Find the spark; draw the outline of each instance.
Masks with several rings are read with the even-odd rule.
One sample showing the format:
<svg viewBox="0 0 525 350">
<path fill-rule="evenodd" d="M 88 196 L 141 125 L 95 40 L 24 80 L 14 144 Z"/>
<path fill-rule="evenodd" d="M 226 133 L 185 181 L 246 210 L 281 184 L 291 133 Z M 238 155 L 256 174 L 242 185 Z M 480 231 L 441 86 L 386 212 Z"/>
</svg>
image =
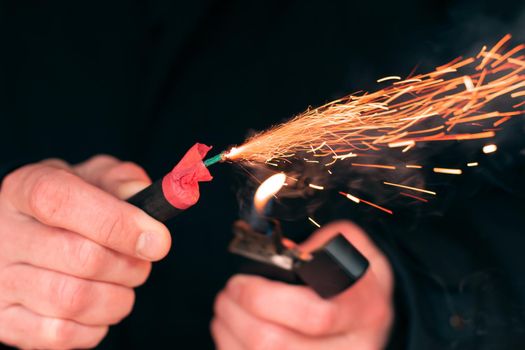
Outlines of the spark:
<svg viewBox="0 0 525 350">
<path fill-rule="evenodd" d="M 367 201 L 363 199 L 360 199 L 360 201 L 366 204 L 376 208 L 392 215 L 393 213 L 393 211 L 384 207 L 378 205 L 374 203 Z"/>
<path fill-rule="evenodd" d="M 347 158 L 353 157 L 357 157 L 357 155 L 355 153 L 351 152 L 346 154 L 333 156 L 332 158 L 337 159 L 343 160 Z"/>
<path fill-rule="evenodd" d="M 428 200 L 424 198 L 419 197 L 414 195 L 402 192 L 400 192 L 400 196 L 401 195 L 408 197 L 424 202 L 428 202 Z"/>
<path fill-rule="evenodd" d="M 414 79 L 409 79 L 393 83 L 396 85 L 401 84 L 403 84 L 417 82 L 421 82 L 422 80 L 418 78 L 412 78 Z"/>
<path fill-rule="evenodd" d="M 405 147 L 404 152 L 421 142 L 463 141 L 495 137 L 495 130 L 486 130 L 489 123 L 495 127 L 525 112 L 506 110 L 489 110 L 497 104 L 487 104 L 497 98 L 510 97 L 520 97 L 525 95 L 525 60 L 523 43 L 508 50 L 504 48 L 512 36 L 506 35 L 492 47 L 486 47 L 473 57 L 460 57 L 427 73 L 415 75 L 405 80 L 397 76 L 384 77 L 378 81 L 398 80 L 385 88 L 374 92 L 359 92 L 315 108 L 311 108 L 288 121 L 253 136 L 243 144 L 230 150 L 224 155 L 228 160 L 258 163 L 292 157 L 302 152 L 313 153 L 315 157 L 331 157 L 331 162 L 323 162 L 324 166 L 367 151 L 376 152 L 392 147 Z M 466 126 L 456 133 L 457 125 Z M 471 125 L 475 121 L 480 125 Z"/>
<path fill-rule="evenodd" d="M 448 174 L 453 175 L 460 175 L 462 174 L 462 170 L 460 169 L 442 168 L 433 168 L 433 171 L 436 173 Z"/>
<path fill-rule="evenodd" d="M 342 192 L 338 192 L 342 195 L 346 197 L 356 203 L 359 203 L 360 201 L 360 199 L 348 193 Z"/>
<path fill-rule="evenodd" d="M 354 167 L 366 167 L 374 169 L 397 170 L 396 164 L 374 164 L 386 162 L 374 154 L 397 147 L 406 152 L 422 143 L 426 143 L 488 139 L 495 137 L 501 125 L 524 114 L 520 107 L 525 104 L 521 99 L 506 104 L 511 98 L 525 97 L 525 44 L 508 48 L 511 35 L 506 35 L 493 46 L 485 46 L 474 56 L 457 58 L 426 73 L 417 74 L 412 73 L 404 80 L 398 76 L 387 76 L 376 82 L 395 81 L 384 88 L 371 92 L 361 91 L 317 107 L 308 109 L 286 122 L 276 125 L 249 138 L 242 144 L 223 154 L 225 160 L 253 166 L 266 163 L 275 166 L 284 162 L 291 163 L 296 160 L 328 166 L 349 158 L 366 158 L 349 164 Z M 409 192 L 414 191 L 434 195 L 435 191 L 384 181 L 383 184 L 408 190 L 399 194 L 422 201 L 428 201 Z M 463 169 L 431 167 L 424 164 L 403 164 L 406 169 L 431 169 L 436 173 L 459 175 L 463 173 Z M 364 203 L 390 214 L 391 210 L 344 192 L 339 192 L 354 203 Z M 485 154 L 496 152 L 497 146 L 488 142 L 483 148 Z M 323 190 L 323 186 L 308 184 L 312 189 Z M 467 167 L 478 166 L 478 162 L 468 162 Z M 309 221 L 320 227 L 310 216 Z M 327 169 L 328 174 L 332 175 L 332 171 Z"/>
<path fill-rule="evenodd" d="M 408 141 L 403 141 L 390 143 L 389 142 L 388 147 L 393 148 L 400 147 L 413 146 L 415 145 L 415 141 L 411 140 L 406 140 Z"/>
<path fill-rule="evenodd" d="M 364 167 L 379 168 L 393 170 L 397 169 L 395 168 L 397 167 L 389 165 L 373 164 L 355 163 L 351 163 L 352 166 Z"/>
<path fill-rule="evenodd" d="M 388 182 L 384 181 L 383 183 L 386 185 L 398 187 L 402 188 L 416 191 L 433 195 L 436 195 L 437 193 L 433 191 L 428 190 L 410 186 L 399 184 Z"/>
<path fill-rule="evenodd" d="M 361 202 L 380 210 L 381 210 L 392 215 L 393 213 L 393 211 L 391 210 L 376 204 L 354 196 L 344 192 L 338 192 L 342 195 L 355 202 L 356 203 L 361 203 Z"/>
<path fill-rule="evenodd" d="M 487 144 L 489 145 L 485 145 L 482 150 L 484 152 L 482 153 L 488 154 L 493 153 L 497 151 L 497 145 L 493 144 Z"/>
<path fill-rule="evenodd" d="M 402 150 L 403 153 L 406 152 L 415 146 L 415 142 L 413 142 L 409 144 Z"/>
<path fill-rule="evenodd" d="M 486 64 L 488 63 L 489 59 L 493 54 L 497 53 L 500 48 L 509 40 L 511 39 L 511 35 L 510 34 L 506 34 L 499 42 L 497 42 L 495 46 L 485 55 L 484 56 L 483 54 L 484 58 L 480 64 L 476 69 L 479 70 L 483 69 Z"/>
<path fill-rule="evenodd" d="M 525 101 L 523 101 L 517 104 L 513 105 L 513 108 L 517 108 L 522 106 L 525 105 Z M 509 120 L 511 118 L 507 117 L 505 118 L 502 118 L 502 120 L 505 119 L 505 121 Z M 500 124 L 503 122 L 498 123 Z"/>
<path fill-rule="evenodd" d="M 511 119 L 511 117 L 506 117 L 502 118 L 493 123 L 493 126 L 496 127 L 502 124 Z M 520 106 L 520 104 L 516 104 L 518 105 L 514 105 L 513 108 L 516 108 Z"/>
<path fill-rule="evenodd" d="M 401 80 L 401 77 L 397 76 L 388 76 L 377 80 L 377 83 L 379 83 L 390 80 Z"/>
<path fill-rule="evenodd" d="M 321 226 L 320 224 L 316 222 L 313 218 L 309 217 L 308 216 L 308 220 L 317 227 L 320 228 Z"/>
<path fill-rule="evenodd" d="M 473 91 L 474 89 L 474 85 L 472 79 L 468 76 L 464 76 L 463 78 L 464 84 L 468 92 L 469 91 Z"/>
</svg>

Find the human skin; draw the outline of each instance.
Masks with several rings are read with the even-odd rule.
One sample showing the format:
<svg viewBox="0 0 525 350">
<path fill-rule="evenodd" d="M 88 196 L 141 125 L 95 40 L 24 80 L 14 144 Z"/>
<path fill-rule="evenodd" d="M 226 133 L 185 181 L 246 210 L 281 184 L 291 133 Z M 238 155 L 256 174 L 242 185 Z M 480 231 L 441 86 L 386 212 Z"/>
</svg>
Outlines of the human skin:
<svg viewBox="0 0 525 350">
<path fill-rule="evenodd" d="M 123 162 L 109 156 L 97 156 L 76 166 L 71 166 L 60 160 L 48 160 L 22 167 L 5 177 L 0 188 L 0 342 L 22 348 L 70 349 L 95 347 L 104 337 L 110 325 L 118 323 L 131 312 L 135 297 L 133 288 L 145 282 L 151 270 L 151 262 L 163 258 L 169 250 L 171 243 L 169 231 L 164 225 L 123 200 L 151 183 L 144 170 L 133 163 Z"/>
<path fill-rule="evenodd" d="M 339 221 L 328 225 L 317 231 L 300 247 L 307 252 L 313 250 L 340 232 L 366 256 L 370 263 L 370 268 L 358 282 L 340 295 L 327 300 L 321 298 L 308 287 L 290 285 L 256 276 L 241 275 L 233 276 L 216 298 L 215 307 L 215 315 L 211 324 L 212 335 L 219 350 L 276 350 L 301 349 L 305 350 L 330 349 L 337 350 L 350 349 L 371 350 L 382 349 L 387 341 L 393 318 L 392 290 L 394 281 L 390 264 L 384 255 L 358 226 L 346 221 Z"/>
</svg>

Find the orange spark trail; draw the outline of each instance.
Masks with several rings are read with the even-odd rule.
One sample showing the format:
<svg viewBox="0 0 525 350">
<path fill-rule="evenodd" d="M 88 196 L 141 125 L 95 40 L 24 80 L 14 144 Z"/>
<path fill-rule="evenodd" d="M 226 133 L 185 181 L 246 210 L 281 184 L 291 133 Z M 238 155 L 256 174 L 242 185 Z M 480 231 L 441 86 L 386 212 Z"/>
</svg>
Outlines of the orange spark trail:
<svg viewBox="0 0 525 350">
<path fill-rule="evenodd" d="M 429 194 L 436 195 L 436 192 L 428 190 L 418 188 L 404 185 L 388 182 L 384 181 L 383 183 L 386 185 L 398 187 L 406 189 L 412 190 Z"/>
<path fill-rule="evenodd" d="M 462 174 L 462 170 L 460 169 L 440 168 L 433 168 L 433 170 L 435 173 L 439 173 L 455 175 L 460 175 Z"/>
<path fill-rule="evenodd" d="M 276 160 L 297 157 L 300 152 L 310 153 L 319 160 L 308 159 L 308 162 L 318 162 L 325 156 L 329 161 L 322 161 L 323 166 L 352 157 L 356 157 L 366 151 L 375 152 L 390 148 L 404 147 L 399 152 L 411 151 L 421 142 L 456 140 L 461 141 L 494 137 L 496 130 L 486 130 L 500 125 L 524 113 L 519 110 L 489 110 L 494 104 L 487 104 L 495 99 L 521 97 L 525 95 L 525 56 L 523 52 L 525 45 L 521 44 L 507 50 L 505 48 L 512 36 L 506 35 L 491 48 L 486 46 L 474 57 L 460 57 L 425 74 L 410 76 L 404 80 L 398 80 L 398 76 L 390 76 L 377 80 L 383 82 L 394 80 L 385 88 L 374 92 L 354 94 L 307 111 L 284 123 L 257 134 L 238 147 L 232 148 L 225 156 L 228 160 L 261 163 Z M 513 107 L 517 108 L 522 105 L 519 101 Z M 396 169 L 386 165 L 386 169 Z"/>
<path fill-rule="evenodd" d="M 321 226 L 320 224 L 316 222 L 313 218 L 309 217 L 308 216 L 309 221 L 317 227 L 320 228 Z"/>
<path fill-rule="evenodd" d="M 424 202 L 428 202 L 428 200 L 414 195 L 402 192 L 400 192 L 400 196 L 401 195 L 408 197 Z"/>
<path fill-rule="evenodd" d="M 379 168 L 393 170 L 397 169 L 396 168 L 395 166 L 387 165 L 373 164 L 355 163 L 351 163 L 352 166 L 364 167 Z"/>
<path fill-rule="evenodd" d="M 359 203 L 361 202 L 376 208 L 390 214 L 393 214 L 393 211 L 389 209 L 383 207 L 376 204 L 354 196 L 344 192 L 339 192 L 340 194 L 357 203 Z"/>
</svg>

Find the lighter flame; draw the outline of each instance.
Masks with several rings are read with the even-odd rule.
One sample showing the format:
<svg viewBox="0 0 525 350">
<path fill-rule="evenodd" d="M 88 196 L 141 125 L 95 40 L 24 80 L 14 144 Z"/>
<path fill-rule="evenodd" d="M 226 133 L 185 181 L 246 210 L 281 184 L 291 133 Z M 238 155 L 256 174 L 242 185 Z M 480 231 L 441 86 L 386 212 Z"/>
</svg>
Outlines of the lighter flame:
<svg viewBox="0 0 525 350">
<path fill-rule="evenodd" d="M 255 208 L 259 214 L 264 214 L 264 209 L 269 199 L 277 193 L 284 186 L 286 179 L 286 174 L 280 173 L 272 176 L 265 180 L 258 188 L 255 194 L 254 198 L 254 202 Z"/>
</svg>

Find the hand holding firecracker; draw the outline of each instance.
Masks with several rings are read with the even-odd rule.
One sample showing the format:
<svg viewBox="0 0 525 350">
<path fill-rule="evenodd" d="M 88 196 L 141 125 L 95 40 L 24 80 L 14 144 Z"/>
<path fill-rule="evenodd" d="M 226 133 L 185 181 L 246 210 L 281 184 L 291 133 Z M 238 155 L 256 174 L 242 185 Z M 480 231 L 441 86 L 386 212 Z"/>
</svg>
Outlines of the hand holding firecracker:
<svg viewBox="0 0 525 350">
<path fill-rule="evenodd" d="M 109 325 L 117 323 L 130 313 L 134 302 L 133 288 L 145 282 L 151 270 L 151 261 L 158 260 L 167 255 L 171 242 L 167 228 L 138 209 L 122 200 L 150 183 L 148 176 L 139 166 L 106 156 L 97 156 L 75 167 L 58 160 L 46 161 L 25 166 L 8 175 L 3 181 L 0 194 L 0 270 L 0 342 L 26 348 L 76 348 L 93 347 L 106 335 Z"/>
<path fill-rule="evenodd" d="M 109 326 L 118 323 L 131 312 L 135 298 L 133 288 L 145 282 L 151 270 L 151 261 L 156 261 L 166 256 L 171 244 L 170 234 L 164 225 L 136 207 L 122 200 L 128 198 L 151 183 L 144 170 L 137 165 L 107 156 L 97 156 L 75 167 L 58 160 L 51 160 L 25 166 L 13 172 L 3 180 L 0 196 L 0 276 L 0 342 L 24 348 L 83 348 L 96 346 L 106 334 Z M 193 205 L 198 199 L 198 180 L 211 178 L 201 161 L 198 150 L 205 146 L 197 144 L 165 179 L 165 189 L 171 204 L 168 209 L 175 212 Z"/>
<path fill-rule="evenodd" d="M 213 336 L 219 349 L 235 350 L 259 348 L 264 349 L 381 349 L 386 343 L 393 317 L 392 295 L 393 285 L 393 275 L 387 259 L 360 228 L 348 222 L 337 222 L 326 226 L 315 233 L 300 247 L 304 251 L 313 251 L 340 232 L 367 257 L 371 267 L 357 283 L 346 291 L 328 300 L 320 298 L 311 288 L 271 281 L 261 277 L 242 275 L 234 276 L 216 299 L 215 308 L 215 316 L 211 326 Z"/>
</svg>

